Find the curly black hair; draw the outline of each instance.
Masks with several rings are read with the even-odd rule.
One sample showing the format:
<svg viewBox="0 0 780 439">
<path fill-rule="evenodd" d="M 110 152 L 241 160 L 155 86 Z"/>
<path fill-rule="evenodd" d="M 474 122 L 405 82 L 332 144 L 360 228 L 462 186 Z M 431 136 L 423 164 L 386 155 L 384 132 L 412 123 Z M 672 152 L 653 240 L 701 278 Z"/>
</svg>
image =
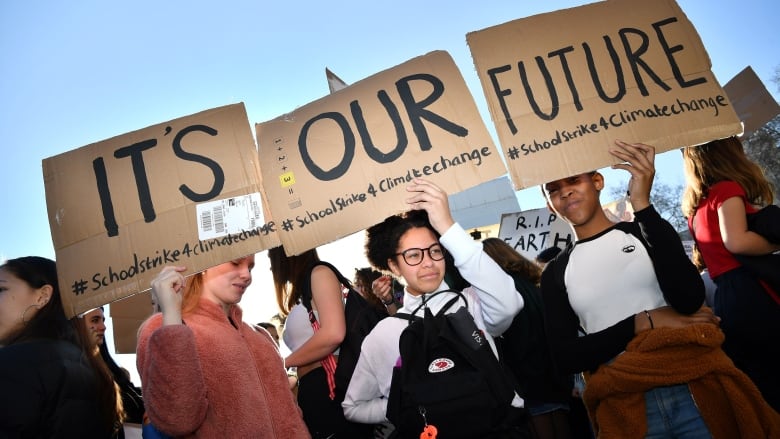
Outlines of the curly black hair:
<svg viewBox="0 0 780 439">
<path fill-rule="evenodd" d="M 409 230 L 413 228 L 428 228 L 433 232 L 437 239 L 441 236 L 431 225 L 426 210 L 411 210 L 406 212 L 388 217 L 380 223 L 370 227 L 366 230 L 365 253 L 368 260 L 372 266 L 380 270 L 390 270 L 388 260 L 394 258 L 398 250 L 398 244 L 402 236 Z"/>
</svg>

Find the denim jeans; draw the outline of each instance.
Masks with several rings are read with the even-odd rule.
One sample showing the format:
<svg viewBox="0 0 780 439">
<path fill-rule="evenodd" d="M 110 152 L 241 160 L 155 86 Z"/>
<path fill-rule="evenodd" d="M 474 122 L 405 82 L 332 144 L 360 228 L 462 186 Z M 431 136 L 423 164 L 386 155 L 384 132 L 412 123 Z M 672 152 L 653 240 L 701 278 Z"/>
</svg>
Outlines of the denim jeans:
<svg viewBox="0 0 780 439">
<path fill-rule="evenodd" d="M 647 424 L 648 428 L 646 438 L 650 439 L 665 438 L 692 439 L 708 438 L 712 437 L 686 384 L 655 388 L 645 393 L 646 411 Z"/>
</svg>

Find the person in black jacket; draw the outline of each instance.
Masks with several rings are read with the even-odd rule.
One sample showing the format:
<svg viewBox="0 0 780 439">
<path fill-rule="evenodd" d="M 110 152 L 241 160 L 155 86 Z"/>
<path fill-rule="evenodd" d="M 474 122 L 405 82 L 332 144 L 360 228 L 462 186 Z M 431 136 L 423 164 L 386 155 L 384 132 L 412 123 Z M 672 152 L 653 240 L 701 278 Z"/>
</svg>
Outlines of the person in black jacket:
<svg viewBox="0 0 780 439">
<path fill-rule="evenodd" d="M 573 383 L 572 374 L 565 375 L 557 373 L 550 354 L 544 328 L 544 313 L 539 285 L 541 274 L 541 268 L 523 256 L 504 240 L 499 238 L 486 238 L 482 242 L 485 253 L 493 259 L 514 280 L 515 288 L 523 298 L 524 306 L 514 318 L 510 327 L 500 337 L 496 338 L 496 343 L 504 361 L 513 373 L 529 414 L 529 427 L 534 438 L 561 439 L 573 438 L 569 420 L 569 402 Z"/>
<path fill-rule="evenodd" d="M 0 390 L 0 437 L 61 438 L 107 438 L 115 436 L 121 418 L 114 405 L 105 402 L 98 394 L 99 378 L 94 365 L 84 354 L 72 326 L 63 311 L 54 261 L 41 257 L 29 256 L 9 260 L 0 266 Z M 106 398 L 113 396 L 115 402 L 118 396 L 114 393 Z"/>
</svg>

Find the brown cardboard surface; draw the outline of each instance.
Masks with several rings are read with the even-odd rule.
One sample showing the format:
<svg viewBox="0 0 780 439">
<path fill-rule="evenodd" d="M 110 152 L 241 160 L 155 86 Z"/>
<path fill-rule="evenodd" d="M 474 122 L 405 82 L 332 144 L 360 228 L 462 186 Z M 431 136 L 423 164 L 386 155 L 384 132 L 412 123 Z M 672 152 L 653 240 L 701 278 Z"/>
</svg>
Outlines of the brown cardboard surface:
<svg viewBox="0 0 780 439">
<path fill-rule="evenodd" d="M 724 85 L 724 89 L 744 126 L 743 138 L 747 138 L 756 130 L 760 128 L 780 113 L 780 106 L 774 98 L 768 91 L 763 83 L 749 65 Z"/>
<path fill-rule="evenodd" d="M 601 2 L 520 19 L 467 34 L 467 40 L 515 188 L 520 189 L 575 174 L 601 168 L 618 162 L 608 151 L 616 139 L 653 145 L 658 153 L 687 145 L 694 145 L 740 133 L 741 126 L 732 105 L 712 74 L 710 60 L 694 27 L 673 0 L 622 0 Z"/>
<path fill-rule="evenodd" d="M 116 354 L 132 354 L 136 352 L 137 340 L 137 334 L 141 324 L 152 314 L 152 303 L 150 290 L 110 303 L 109 310 L 113 327 L 113 337 Z"/>
<path fill-rule="evenodd" d="M 279 244 L 278 237 L 267 225 L 259 195 L 252 200 L 246 195 L 262 193 L 256 147 L 243 104 L 234 104 L 205 111 L 156 125 L 89 145 L 42 160 L 48 214 L 66 315 L 71 316 L 150 288 L 150 280 L 166 265 L 182 265 L 188 268 L 186 274 L 191 274 L 234 258 L 258 252 Z M 243 212 L 255 222 L 245 224 L 234 214 Z M 220 222 L 217 210 L 226 215 Z M 99 177 L 101 166 L 106 177 Z"/>
<path fill-rule="evenodd" d="M 256 128 L 262 172 L 271 213 L 286 253 L 297 254 L 364 229 L 395 213 L 407 210 L 405 188 L 415 175 L 430 179 L 452 194 L 505 174 L 506 169 L 459 71 L 447 52 L 435 51 L 374 75 L 271 121 L 256 124 Z"/>
</svg>

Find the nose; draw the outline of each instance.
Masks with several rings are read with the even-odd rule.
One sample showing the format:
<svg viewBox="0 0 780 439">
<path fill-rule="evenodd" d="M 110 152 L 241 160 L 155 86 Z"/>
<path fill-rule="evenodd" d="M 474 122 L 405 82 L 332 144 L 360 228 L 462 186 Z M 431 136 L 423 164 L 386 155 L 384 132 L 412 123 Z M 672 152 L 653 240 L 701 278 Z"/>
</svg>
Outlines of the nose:
<svg viewBox="0 0 780 439">
<path fill-rule="evenodd" d="M 434 262 L 433 258 L 430 257 L 430 249 L 424 249 L 422 252 L 422 259 L 421 264 L 426 267 L 428 267 L 432 266 Z"/>
<path fill-rule="evenodd" d="M 101 321 L 97 323 L 96 328 L 98 332 L 105 332 L 106 328 L 105 322 L 103 321 Z"/>
<path fill-rule="evenodd" d="M 240 277 L 247 280 L 251 281 L 251 268 L 249 264 L 247 263 L 248 264 L 243 264 L 240 271 Z"/>
</svg>

